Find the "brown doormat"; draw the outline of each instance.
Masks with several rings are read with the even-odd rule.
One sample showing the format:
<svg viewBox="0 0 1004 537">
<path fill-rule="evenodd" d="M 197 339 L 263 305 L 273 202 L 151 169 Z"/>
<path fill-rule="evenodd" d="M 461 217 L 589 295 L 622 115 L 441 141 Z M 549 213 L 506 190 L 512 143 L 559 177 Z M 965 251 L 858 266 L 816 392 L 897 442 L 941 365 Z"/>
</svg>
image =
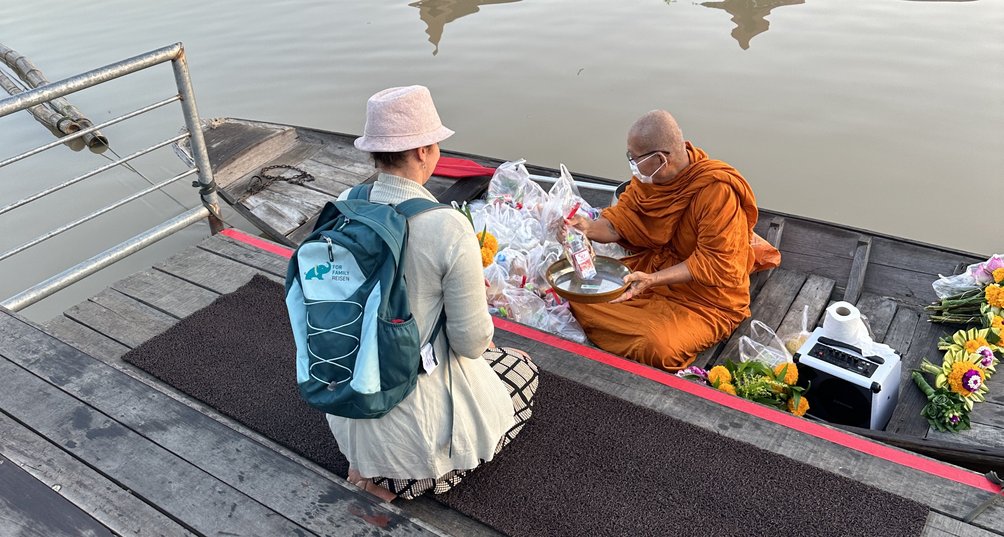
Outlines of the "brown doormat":
<svg viewBox="0 0 1004 537">
<path fill-rule="evenodd" d="M 784 535 L 843 536 L 854 535 L 919 536 L 929 510 L 920 504 L 718 434 L 610 396 L 543 370 L 532 419 L 517 439 L 492 462 L 473 472 L 454 490 L 435 499 L 506 534 L 515 536 Z M 128 353 L 123 359 L 343 477 L 347 472 L 347 462 L 339 452 L 322 414 L 301 402 L 295 384 L 294 348 L 281 285 L 259 276 Z"/>
</svg>

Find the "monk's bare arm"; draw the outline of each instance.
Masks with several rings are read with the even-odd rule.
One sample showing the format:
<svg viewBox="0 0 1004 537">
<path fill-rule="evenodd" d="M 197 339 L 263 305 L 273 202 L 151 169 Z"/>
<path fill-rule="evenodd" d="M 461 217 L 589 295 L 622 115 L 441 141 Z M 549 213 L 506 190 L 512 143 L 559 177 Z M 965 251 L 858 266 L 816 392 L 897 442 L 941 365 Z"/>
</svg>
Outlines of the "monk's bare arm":
<svg viewBox="0 0 1004 537">
<path fill-rule="evenodd" d="M 576 215 L 567 221 L 570 225 L 580 230 L 591 240 L 596 242 L 605 243 L 615 242 L 621 239 L 611 222 L 606 219 L 601 217 L 594 221 L 580 215 Z"/>
<path fill-rule="evenodd" d="M 663 285 L 670 285 L 689 282 L 693 279 L 689 269 L 685 263 L 682 262 L 654 273 L 634 272 L 624 277 L 624 282 L 630 284 L 627 290 L 619 297 L 611 301 L 611 303 L 616 303 L 625 301 L 637 296 L 652 287 Z"/>
</svg>

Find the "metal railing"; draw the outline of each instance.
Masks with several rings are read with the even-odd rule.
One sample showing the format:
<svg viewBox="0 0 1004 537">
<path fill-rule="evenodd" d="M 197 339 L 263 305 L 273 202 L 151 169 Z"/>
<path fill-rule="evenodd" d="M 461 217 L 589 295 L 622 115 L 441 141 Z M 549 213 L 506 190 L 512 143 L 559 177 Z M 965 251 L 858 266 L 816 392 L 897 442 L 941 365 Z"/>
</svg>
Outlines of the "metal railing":
<svg viewBox="0 0 1004 537">
<path fill-rule="evenodd" d="M 178 93 L 168 98 L 99 124 L 86 128 L 0 162 L 1 168 L 104 128 L 151 111 L 174 102 L 180 102 L 187 132 L 126 156 L 84 174 L 0 208 L 1 215 L 115 167 L 128 165 L 129 161 L 168 145 L 189 139 L 194 166 L 184 172 L 124 198 L 77 220 L 59 227 L 0 254 L 0 261 L 10 257 L 123 205 L 186 177 L 197 174 L 199 180 L 192 186 L 198 186 L 202 204 L 102 252 L 3 301 L 0 305 L 14 311 L 20 310 L 134 253 L 207 217 L 213 234 L 222 229 L 218 198 L 193 92 L 183 45 L 177 43 L 159 49 L 30 90 L 0 101 L 0 118 L 96 85 L 170 61 Z"/>
</svg>

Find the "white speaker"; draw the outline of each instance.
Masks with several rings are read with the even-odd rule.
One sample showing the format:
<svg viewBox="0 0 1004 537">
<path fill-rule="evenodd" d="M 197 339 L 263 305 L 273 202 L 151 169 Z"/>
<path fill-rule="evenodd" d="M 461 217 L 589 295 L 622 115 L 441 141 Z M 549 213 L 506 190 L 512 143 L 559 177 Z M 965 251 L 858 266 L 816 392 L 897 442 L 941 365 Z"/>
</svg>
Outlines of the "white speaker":
<svg viewBox="0 0 1004 537">
<path fill-rule="evenodd" d="M 877 430 L 885 429 L 898 401 L 902 362 L 897 355 L 890 357 L 864 356 L 859 348 L 824 336 L 821 328 L 817 328 L 794 356 L 799 375 L 798 386 L 809 387 L 806 393 L 810 406 L 807 415 L 829 422 Z"/>
</svg>

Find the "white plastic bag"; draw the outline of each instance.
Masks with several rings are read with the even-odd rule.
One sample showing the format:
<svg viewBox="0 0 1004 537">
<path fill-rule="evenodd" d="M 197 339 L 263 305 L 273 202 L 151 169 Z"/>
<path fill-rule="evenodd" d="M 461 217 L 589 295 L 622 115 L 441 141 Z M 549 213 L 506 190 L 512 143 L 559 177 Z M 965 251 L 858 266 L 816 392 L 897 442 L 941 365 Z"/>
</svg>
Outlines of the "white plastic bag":
<svg viewBox="0 0 1004 537">
<path fill-rule="evenodd" d="M 543 189 L 536 183 L 530 179 L 530 175 L 524 164 L 526 160 L 521 160 L 504 163 L 497 168 L 489 185 L 485 200 L 490 204 L 505 204 L 518 209 L 525 207 L 532 210 L 542 204 L 547 196 Z"/>
<path fill-rule="evenodd" d="M 741 336 L 739 343 L 740 361 L 757 360 L 773 367 L 781 363 L 792 362 L 792 357 L 781 340 L 769 326 L 757 320 L 753 320 L 750 325 L 750 332 L 748 336 Z"/>
</svg>

